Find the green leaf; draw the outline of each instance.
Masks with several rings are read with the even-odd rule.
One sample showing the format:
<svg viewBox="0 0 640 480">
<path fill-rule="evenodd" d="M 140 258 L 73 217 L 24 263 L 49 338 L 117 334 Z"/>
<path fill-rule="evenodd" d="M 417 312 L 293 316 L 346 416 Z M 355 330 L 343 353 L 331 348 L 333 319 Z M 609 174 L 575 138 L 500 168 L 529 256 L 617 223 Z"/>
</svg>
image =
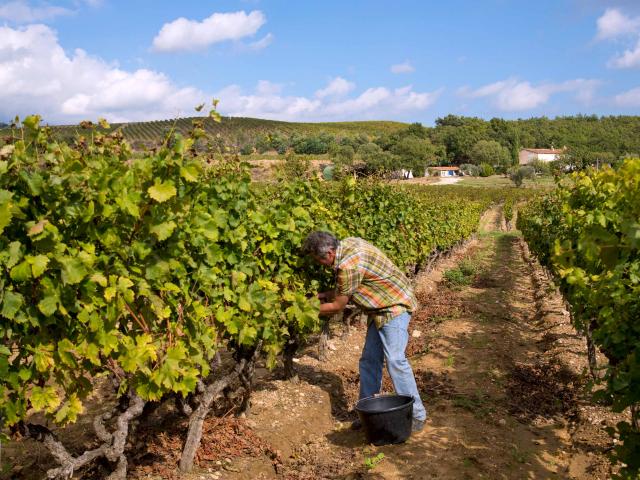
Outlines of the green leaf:
<svg viewBox="0 0 640 480">
<path fill-rule="evenodd" d="M 20 174 L 20 176 L 27 184 L 32 195 L 34 196 L 38 196 L 42 194 L 44 180 L 40 174 L 36 172 L 31 174 L 23 170 Z"/>
<path fill-rule="evenodd" d="M 14 319 L 15 315 L 23 304 L 24 297 L 19 293 L 11 291 L 6 290 L 4 293 L 1 315 L 9 319 Z"/>
<path fill-rule="evenodd" d="M 160 224 L 154 226 L 149 229 L 151 233 L 157 236 L 158 240 L 162 241 L 170 237 L 176 227 L 175 222 L 171 221 L 167 222 L 164 222 Z"/>
<path fill-rule="evenodd" d="M 63 363 L 69 366 L 73 367 L 77 367 L 74 354 L 76 350 L 75 345 L 68 339 L 64 339 L 57 343 L 59 344 L 57 350 L 58 354 Z"/>
<path fill-rule="evenodd" d="M 28 115 L 22 122 L 23 126 L 27 129 L 34 130 L 38 128 L 40 123 L 41 119 L 40 115 Z"/>
<path fill-rule="evenodd" d="M 54 294 L 50 294 L 41 300 L 38 304 L 38 309 L 46 316 L 50 316 L 54 314 L 57 310 L 57 306 L 59 302 L 58 296 Z"/>
<path fill-rule="evenodd" d="M 12 268 L 10 272 L 10 276 L 14 281 L 19 282 L 23 282 L 31 278 L 31 266 L 27 260 L 25 260 L 13 268 Z"/>
<path fill-rule="evenodd" d="M 150 196 L 155 200 L 160 203 L 162 203 L 168 200 L 177 194 L 177 191 L 172 181 L 163 182 L 157 179 L 156 178 L 154 185 L 147 190 Z"/>
<path fill-rule="evenodd" d="M 45 255 L 38 255 L 36 256 L 27 256 L 27 260 L 31 265 L 33 277 L 36 278 L 40 276 L 46 269 L 49 262 L 49 258 Z"/>
<path fill-rule="evenodd" d="M 12 211 L 13 207 L 11 200 L 11 193 L 5 190 L 0 190 L 0 234 L 4 229 L 4 228 L 10 224 L 13 215 Z"/>
<path fill-rule="evenodd" d="M 76 284 L 82 281 L 82 280 L 88 273 L 87 269 L 80 259 L 76 258 L 66 257 L 61 261 L 62 265 L 62 279 L 64 284 Z"/>
<path fill-rule="evenodd" d="M 9 244 L 9 258 L 6 263 L 7 268 L 10 268 L 17 264 L 18 261 L 22 258 L 21 243 L 18 241 L 14 241 Z"/>
</svg>

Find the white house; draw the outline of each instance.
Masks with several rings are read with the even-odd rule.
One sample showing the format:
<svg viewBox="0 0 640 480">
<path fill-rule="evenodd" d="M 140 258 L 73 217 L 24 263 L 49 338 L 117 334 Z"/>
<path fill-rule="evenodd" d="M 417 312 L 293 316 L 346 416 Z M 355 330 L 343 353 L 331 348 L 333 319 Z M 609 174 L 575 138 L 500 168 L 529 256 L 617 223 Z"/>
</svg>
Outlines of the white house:
<svg viewBox="0 0 640 480">
<path fill-rule="evenodd" d="M 519 155 L 519 165 L 526 165 L 531 163 L 534 161 L 550 162 L 558 160 L 560 156 L 565 153 L 565 149 L 555 149 L 524 149 L 520 150 Z"/>
<path fill-rule="evenodd" d="M 437 172 L 437 176 L 446 177 L 459 175 L 459 167 L 453 166 L 446 166 L 442 167 L 428 167 L 426 172 Z"/>
</svg>

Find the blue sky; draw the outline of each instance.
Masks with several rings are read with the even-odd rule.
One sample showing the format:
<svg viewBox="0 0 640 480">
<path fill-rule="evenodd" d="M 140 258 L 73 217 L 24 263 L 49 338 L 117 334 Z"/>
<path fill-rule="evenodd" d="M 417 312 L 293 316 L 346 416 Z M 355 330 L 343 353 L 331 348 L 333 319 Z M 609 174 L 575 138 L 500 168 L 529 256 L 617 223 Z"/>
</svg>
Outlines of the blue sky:
<svg viewBox="0 0 640 480">
<path fill-rule="evenodd" d="M 640 114 L 640 0 L 451 0 L 447 1 L 317 0 L 156 1 L 146 0 L 0 0 L 0 121 L 39 112 L 50 123 L 68 123 L 104 117 L 111 121 L 134 121 L 194 115 L 194 106 L 218 97 L 222 114 L 299 121 L 332 121 L 378 119 L 422 122 L 427 126 L 446 114 L 510 118 L 587 114 Z"/>
</svg>

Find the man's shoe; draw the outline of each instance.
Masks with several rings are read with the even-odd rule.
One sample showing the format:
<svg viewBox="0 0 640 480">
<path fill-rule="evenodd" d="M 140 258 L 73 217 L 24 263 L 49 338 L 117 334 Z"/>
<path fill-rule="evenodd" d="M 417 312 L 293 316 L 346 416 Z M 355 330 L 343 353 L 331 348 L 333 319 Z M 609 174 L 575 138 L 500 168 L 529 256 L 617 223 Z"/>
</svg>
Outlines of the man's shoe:
<svg viewBox="0 0 640 480">
<path fill-rule="evenodd" d="M 358 430 L 362 428 L 362 424 L 360 419 L 358 418 L 352 422 L 350 428 L 353 430 Z"/>
<path fill-rule="evenodd" d="M 425 423 L 426 420 L 421 420 L 414 418 L 413 417 L 412 424 L 412 432 L 416 433 L 422 431 L 424 427 Z"/>
</svg>

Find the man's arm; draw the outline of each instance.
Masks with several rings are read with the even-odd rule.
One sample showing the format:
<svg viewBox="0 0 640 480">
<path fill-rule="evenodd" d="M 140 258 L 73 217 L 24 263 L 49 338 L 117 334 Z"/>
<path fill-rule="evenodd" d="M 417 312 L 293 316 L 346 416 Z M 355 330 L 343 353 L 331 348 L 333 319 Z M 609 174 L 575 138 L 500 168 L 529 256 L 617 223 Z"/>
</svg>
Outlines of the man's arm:
<svg viewBox="0 0 640 480">
<path fill-rule="evenodd" d="M 328 303 L 324 303 L 320 305 L 320 315 L 332 315 L 343 311 L 347 304 L 350 296 L 342 295 L 337 295 L 332 302 Z"/>
<path fill-rule="evenodd" d="M 331 291 L 327 291 L 319 293 L 318 292 L 317 298 L 321 300 L 326 302 L 331 301 L 334 299 L 335 295 L 335 290 L 329 290 Z"/>
</svg>

